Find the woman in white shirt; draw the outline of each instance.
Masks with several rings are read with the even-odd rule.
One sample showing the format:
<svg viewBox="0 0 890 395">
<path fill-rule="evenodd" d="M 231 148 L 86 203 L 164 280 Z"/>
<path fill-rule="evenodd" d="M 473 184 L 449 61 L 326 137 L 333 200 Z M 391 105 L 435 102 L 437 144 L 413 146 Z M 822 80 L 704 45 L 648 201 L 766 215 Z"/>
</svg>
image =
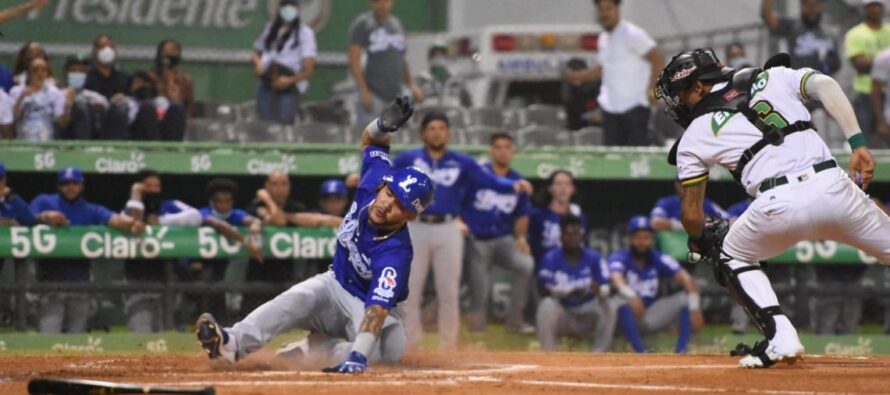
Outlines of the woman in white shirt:
<svg viewBox="0 0 890 395">
<path fill-rule="evenodd" d="M 254 53 L 252 57 L 256 74 L 261 79 L 256 98 L 259 117 L 264 120 L 284 124 L 294 124 L 301 98 L 308 88 L 308 80 L 314 71 L 317 51 L 315 36 L 311 28 L 300 24 L 298 0 L 282 0 L 275 20 L 266 24 L 265 28 L 254 44 Z"/>
<path fill-rule="evenodd" d="M 33 141 L 46 141 L 56 138 L 56 128 L 63 128 L 67 126 L 70 120 L 71 100 L 49 80 L 50 73 L 50 66 L 43 58 L 37 57 L 32 60 L 27 68 L 27 78 L 24 85 L 18 85 L 11 90 L 10 96 L 14 104 L 13 111 L 18 138 Z"/>
</svg>

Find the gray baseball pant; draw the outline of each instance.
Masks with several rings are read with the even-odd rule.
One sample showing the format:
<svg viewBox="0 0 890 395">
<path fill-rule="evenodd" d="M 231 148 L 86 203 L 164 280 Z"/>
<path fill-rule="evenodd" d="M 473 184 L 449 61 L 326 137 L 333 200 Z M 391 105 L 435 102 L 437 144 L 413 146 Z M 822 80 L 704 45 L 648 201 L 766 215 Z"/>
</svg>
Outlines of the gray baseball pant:
<svg viewBox="0 0 890 395">
<path fill-rule="evenodd" d="M 617 307 L 620 305 L 613 300 L 597 298 L 587 303 L 578 306 L 568 307 L 562 305 L 555 297 L 546 297 L 538 304 L 536 322 L 538 337 L 542 350 L 547 351 L 557 350 L 560 337 L 567 336 L 586 338 L 593 336 L 594 342 L 592 348 L 592 352 L 607 352 L 611 347 L 612 341 L 617 320 Z"/>
<path fill-rule="evenodd" d="M 638 326 L 641 333 L 651 333 L 660 331 L 665 329 L 677 322 L 681 310 L 688 306 L 688 295 L 685 291 L 681 291 L 669 296 L 659 298 L 651 305 L 646 308 L 644 318 L 638 321 Z"/>
<path fill-rule="evenodd" d="M 510 302 L 505 319 L 506 325 L 517 328 L 524 324 L 523 311 L 529 296 L 531 279 L 534 268 L 533 258 L 516 250 L 514 237 L 508 235 L 488 240 L 480 240 L 470 237 L 468 245 L 468 266 L 467 281 L 473 302 L 472 312 L 478 316 L 480 325 L 484 327 L 487 322 L 487 311 L 491 289 L 491 268 L 492 262 L 511 271 L 515 274 L 510 283 Z"/>
<path fill-rule="evenodd" d="M 332 271 L 328 271 L 299 283 L 257 308 L 227 331 L 236 340 L 238 358 L 260 349 L 277 335 L 295 328 L 308 329 L 311 333 L 308 340 L 311 353 L 328 356 L 328 362 L 339 363 L 345 359 L 359 330 L 365 311 L 364 302 L 349 293 L 338 283 Z M 390 363 L 398 362 L 404 353 L 406 346 L 406 336 L 401 320 L 401 311 L 398 307 L 391 310 L 383 325 L 377 348 L 368 360 Z"/>
<path fill-rule="evenodd" d="M 405 322 L 409 344 L 413 346 L 421 343 L 423 332 L 420 313 L 423 290 L 430 270 L 434 271 L 434 281 L 438 304 L 437 316 L 440 348 L 448 349 L 457 347 L 460 326 L 459 293 L 463 254 L 463 239 L 457 221 L 454 220 L 439 224 L 431 224 L 415 221 L 408 223 L 414 252 L 409 280 L 409 293 L 405 310 L 406 316 Z"/>
<path fill-rule="evenodd" d="M 87 331 L 88 323 L 91 311 L 91 299 L 88 294 L 82 293 L 53 293 L 40 297 L 39 324 L 40 333 L 82 333 Z"/>
</svg>

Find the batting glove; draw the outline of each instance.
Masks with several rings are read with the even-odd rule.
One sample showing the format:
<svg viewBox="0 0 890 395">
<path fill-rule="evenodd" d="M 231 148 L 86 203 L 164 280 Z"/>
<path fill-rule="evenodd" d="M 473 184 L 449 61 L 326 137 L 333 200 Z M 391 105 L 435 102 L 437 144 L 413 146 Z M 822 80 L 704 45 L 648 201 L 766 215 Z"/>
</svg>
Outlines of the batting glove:
<svg viewBox="0 0 890 395">
<path fill-rule="evenodd" d="M 359 352 L 352 351 L 349 355 L 346 361 L 336 366 L 322 369 L 322 371 L 326 373 L 349 373 L 353 374 L 362 373 L 368 369 L 367 362 L 367 358 Z"/>
<path fill-rule="evenodd" d="M 377 126 L 380 131 L 392 133 L 405 124 L 412 115 L 414 110 L 407 95 L 398 98 L 383 111 L 378 118 L 377 122 Z"/>
</svg>

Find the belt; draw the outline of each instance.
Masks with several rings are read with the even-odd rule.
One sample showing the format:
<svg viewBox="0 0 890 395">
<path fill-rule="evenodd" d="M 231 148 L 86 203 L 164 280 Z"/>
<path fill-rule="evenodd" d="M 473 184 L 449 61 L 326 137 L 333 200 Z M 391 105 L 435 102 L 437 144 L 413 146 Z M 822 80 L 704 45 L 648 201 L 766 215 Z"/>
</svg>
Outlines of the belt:
<svg viewBox="0 0 890 395">
<path fill-rule="evenodd" d="M 771 178 L 766 180 L 760 184 L 758 190 L 762 193 L 777 187 L 788 184 L 789 180 L 787 176 L 780 176 L 782 177 Z M 837 162 L 833 159 L 816 164 L 812 167 L 816 173 L 822 172 L 822 171 L 838 167 Z M 806 180 L 804 174 L 798 177 L 797 181 L 801 182 Z"/>
<path fill-rule="evenodd" d="M 438 215 L 430 214 L 428 215 L 424 215 L 418 216 L 417 220 L 422 223 L 437 224 L 448 222 L 457 218 L 457 216 L 452 214 Z"/>
</svg>

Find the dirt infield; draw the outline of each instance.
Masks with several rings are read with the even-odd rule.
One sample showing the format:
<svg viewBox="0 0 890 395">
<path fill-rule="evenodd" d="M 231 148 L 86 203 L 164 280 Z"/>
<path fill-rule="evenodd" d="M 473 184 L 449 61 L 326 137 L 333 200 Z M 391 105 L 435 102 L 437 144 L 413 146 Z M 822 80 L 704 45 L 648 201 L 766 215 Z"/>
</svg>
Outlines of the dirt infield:
<svg viewBox="0 0 890 395">
<path fill-rule="evenodd" d="M 570 353 L 496 353 L 413 354 L 399 367 L 376 367 L 372 372 L 357 376 L 328 375 L 312 370 L 290 370 L 256 357 L 227 370 L 212 370 L 202 353 L 134 356 L 126 355 L 0 356 L 0 394 L 25 394 L 28 380 L 38 377 L 77 378 L 160 385 L 215 385 L 218 394 L 376 394 L 453 393 L 492 394 L 586 393 L 739 393 L 791 395 L 857 393 L 890 393 L 890 357 L 858 357 L 854 358 L 810 356 L 792 366 L 782 365 L 766 370 L 741 370 L 736 365 L 736 359 L 726 356 L 680 355 L 640 355 L 618 354 L 599 355 Z"/>
</svg>

